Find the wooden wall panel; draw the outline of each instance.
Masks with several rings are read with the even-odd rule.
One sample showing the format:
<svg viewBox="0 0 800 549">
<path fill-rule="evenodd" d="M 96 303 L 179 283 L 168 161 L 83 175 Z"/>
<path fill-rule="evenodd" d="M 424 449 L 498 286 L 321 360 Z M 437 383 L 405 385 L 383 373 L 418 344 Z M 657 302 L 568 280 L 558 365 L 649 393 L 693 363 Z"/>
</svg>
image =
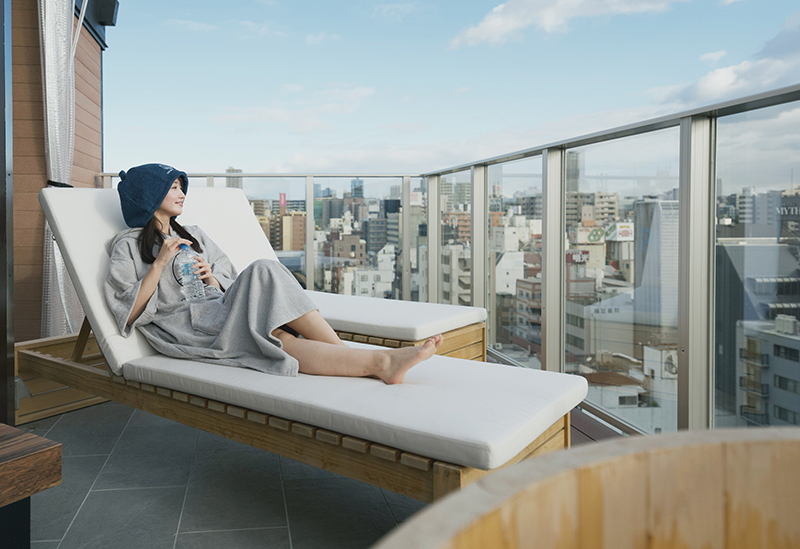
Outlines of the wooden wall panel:
<svg viewBox="0 0 800 549">
<path fill-rule="evenodd" d="M 48 180 L 45 160 L 42 86 L 37 5 L 36 0 L 12 0 L 12 67 L 13 89 L 14 183 L 15 341 L 39 338 L 41 334 L 44 217 L 38 202 L 38 193 Z M 75 139 L 72 184 L 77 187 L 94 187 L 94 174 L 102 172 L 102 48 L 85 28 L 81 33 L 75 61 L 76 101 Z"/>
</svg>

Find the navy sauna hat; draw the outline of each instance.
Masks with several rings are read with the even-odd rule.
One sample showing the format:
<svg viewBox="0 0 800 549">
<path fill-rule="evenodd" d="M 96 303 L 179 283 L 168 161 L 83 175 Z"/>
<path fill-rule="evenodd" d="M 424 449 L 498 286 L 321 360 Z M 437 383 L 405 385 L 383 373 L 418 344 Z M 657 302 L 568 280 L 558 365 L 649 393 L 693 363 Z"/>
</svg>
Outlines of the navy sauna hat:
<svg viewBox="0 0 800 549">
<path fill-rule="evenodd" d="M 188 179 L 186 173 L 164 164 L 146 164 L 130 168 L 127 172 L 123 171 L 119 172 L 120 181 L 118 188 L 121 206 L 125 222 L 130 227 L 144 227 L 160 206 L 176 178 L 181 178 L 182 190 L 185 195 L 188 189 Z"/>
</svg>

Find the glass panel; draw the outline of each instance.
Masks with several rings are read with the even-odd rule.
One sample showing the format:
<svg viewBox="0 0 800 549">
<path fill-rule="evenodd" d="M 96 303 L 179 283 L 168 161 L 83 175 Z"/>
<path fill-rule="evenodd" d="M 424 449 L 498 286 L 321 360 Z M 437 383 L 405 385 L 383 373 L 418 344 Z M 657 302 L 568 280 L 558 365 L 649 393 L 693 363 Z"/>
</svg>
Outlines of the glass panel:
<svg viewBox="0 0 800 549">
<path fill-rule="evenodd" d="M 428 274 L 427 266 L 428 262 L 427 252 L 428 248 L 427 225 L 428 198 L 427 187 L 427 180 L 417 177 L 410 180 L 411 190 L 411 212 L 410 219 L 411 241 L 410 265 L 411 269 L 411 285 L 410 296 L 412 301 L 428 302 L 427 278 Z"/>
<path fill-rule="evenodd" d="M 249 178 L 227 177 L 214 179 L 215 187 L 230 186 L 243 189 L 264 232 L 268 238 L 281 263 L 291 271 L 302 285 L 306 288 L 305 239 L 306 229 L 305 220 L 306 212 L 305 189 L 305 178 Z M 195 179 L 191 177 L 190 184 Z"/>
<path fill-rule="evenodd" d="M 715 421 L 716 427 L 774 425 L 800 425 L 800 338 L 797 319 L 800 315 L 800 189 L 794 187 L 800 177 L 800 102 L 722 118 L 718 122 L 716 201 Z"/>
<path fill-rule="evenodd" d="M 489 258 L 487 270 L 488 280 L 487 289 L 489 318 L 487 324 L 487 342 L 494 349 L 528 367 L 541 369 L 541 357 L 542 219 L 542 158 L 537 157 L 489 166 L 488 172 L 489 196 L 488 240 L 487 247 Z"/>
<path fill-rule="evenodd" d="M 316 273 L 315 278 L 316 290 L 347 295 L 401 299 L 402 293 L 402 178 L 368 178 L 339 177 L 335 178 L 314 178 L 314 197 Z"/>
<path fill-rule="evenodd" d="M 652 433 L 677 430 L 678 197 L 679 129 L 675 128 L 566 151 L 566 199 L 565 206 L 568 247 L 565 270 L 565 327 L 566 371 L 585 376 L 590 384 L 588 400 Z"/>
<path fill-rule="evenodd" d="M 470 171 L 463 171 L 441 177 L 439 183 L 441 220 L 440 224 L 441 238 L 440 275 L 439 285 L 440 289 L 439 302 L 458 305 L 471 305 L 471 264 L 472 187 Z"/>
</svg>

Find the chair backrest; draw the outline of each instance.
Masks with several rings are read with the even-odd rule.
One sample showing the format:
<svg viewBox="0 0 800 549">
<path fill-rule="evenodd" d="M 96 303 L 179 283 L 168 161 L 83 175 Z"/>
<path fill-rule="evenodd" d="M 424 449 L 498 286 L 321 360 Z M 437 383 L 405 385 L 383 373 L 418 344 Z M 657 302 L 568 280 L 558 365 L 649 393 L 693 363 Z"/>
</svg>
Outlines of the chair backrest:
<svg viewBox="0 0 800 549">
<path fill-rule="evenodd" d="M 131 360 L 156 353 L 141 334 L 136 332 L 127 338 L 121 337 L 114 318 L 105 301 L 103 290 L 109 259 L 106 247 L 108 241 L 127 227 L 122 216 L 118 194 L 115 189 L 80 189 L 46 188 L 40 192 L 39 199 L 65 261 L 70 277 L 102 351 L 112 372 L 121 376 L 122 365 Z M 187 194 L 184 211 L 178 220 L 184 225 L 198 225 L 223 249 L 240 272 L 254 260 L 262 258 L 278 259 L 255 217 L 243 191 L 239 189 L 193 188 Z"/>
</svg>

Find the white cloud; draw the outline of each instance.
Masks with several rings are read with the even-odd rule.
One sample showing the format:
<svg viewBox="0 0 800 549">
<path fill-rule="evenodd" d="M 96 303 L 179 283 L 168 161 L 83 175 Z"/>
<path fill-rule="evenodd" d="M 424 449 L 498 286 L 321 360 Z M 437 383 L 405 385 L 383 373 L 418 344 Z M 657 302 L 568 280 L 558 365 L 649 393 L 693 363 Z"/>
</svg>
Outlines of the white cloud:
<svg viewBox="0 0 800 549">
<path fill-rule="evenodd" d="M 800 11 L 787 18 L 782 26 L 780 32 L 763 47 L 753 60 L 747 60 L 737 64 L 718 68 L 709 72 L 693 83 L 659 88 L 650 90 L 651 96 L 657 104 L 671 104 L 676 109 L 680 109 L 712 103 L 731 98 L 753 94 L 794 84 L 800 81 Z"/>
<path fill-rule="evenodd" d="M 299 93 L 304 91 L 304 89 L 301 85 L 293 83 L 288 83 L 283 85 L 283 91 L 290 93 Z"/>
<path fill-rule="evenodd" d="M 691 0 L 510 0 L 493 8 L 477 25 L 466 28 L 449 42 L 450 49 L 481 44 L 502 45 L 521 31 L 531 26 L 548 33 L 559 31 L 565 31 L 570 20 L 577 17 L 592 17 L 608 15 L 660 12 L 668 10 L 672 4 Z"/>
<path fill-rule="evenodd" d="M 411 2 L 409 3 L 403 3 L 381 4 L 374 6 L 373 11 L 373 16 L 377 17 L 401 20 L 409 16 L 425 12 L 431 9 L 431 5 L 420 2 Z"/>
<path fill-rule="evenodd" d="M 719 50 L 719 51 L 708 53 L 701 55 L 700 60 L 707 62 L 716 62 L 727 54 L 726 50 Z"/>
<path fill-rule="evenodd" d="M 312 92 L 307 92 L 298 85 L 289 84 L 283 87 L 299 96 L 291 103 L 246 108 L 233 106 L 222 108 L 219 113 L 210 117 L 210 121 L 223 126 L 227 126 L 232 133 L 261 131 L 266 126 L 276 125 L 284 127 L 291 132 L 299 134 L 307 134 L 335 128 L 330 118 L 352 114 L 362 103 L 367 98 L 375 93 L 375 88 L 360 86 L 332 85 L 327 88 Z"/>
<path fill-rule="evenodd" d="M 285 32 L 276 30 L 274 24 L 269 22 L 263 23 L 258 23 L 251 21 L 239 21 L 240 24 L 244 31 L 240 38 L 245 39 L 251 39 L 257 36 L 261 37 L 266 36 L 282 37 L 287 35 Z"/>
<path fill-rule="evenodd" d="M 215 30 L 217 27 L 216 26 L 200 22 L 188 20 L 170 19 L 164 21 L 164 24 L 172 26 L 176 26 L 192 31 L 208 31 Z"/>
<path fill-rule="evenodd" d="M 311 45 L 319 45 L 325 42 L 332 41 L 336 41 L 340 40 L 340 36 L 333 34 L 328 33 L 323 31 L 315 35 L 308 34 L 306 38 L 306 42 Z"/>
</svg>

